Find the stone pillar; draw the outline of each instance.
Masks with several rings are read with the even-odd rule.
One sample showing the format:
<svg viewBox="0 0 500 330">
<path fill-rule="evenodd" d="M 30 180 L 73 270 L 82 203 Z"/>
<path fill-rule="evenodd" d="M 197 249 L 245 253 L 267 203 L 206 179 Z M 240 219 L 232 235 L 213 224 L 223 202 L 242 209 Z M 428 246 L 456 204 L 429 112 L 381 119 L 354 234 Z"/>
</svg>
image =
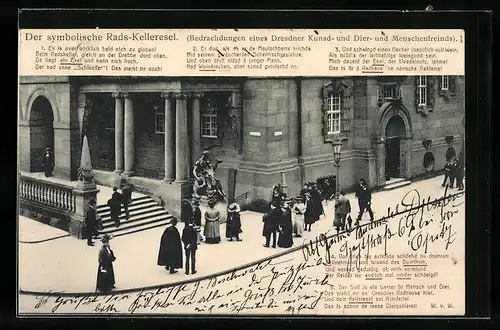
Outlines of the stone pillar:
<svg viewBox="0 0 500 330">
<path fill-rule="evenodd" d="M 381 137 L 380 138 L 376 138 L 374 141 L 374 148 L 376 156 L 377 178 L 377 182 L 376 182 L 378 187 L 384 186 L 386 181 L 385 178 L 385 151 L 386 153 L 385 146 L 385 138 Z"/>
<path fill-rule="evenodd" d="M 124 152 L 123 154 L 124 146 L 124 114 L 123 103 L 120 93 L 112 93 L 112 95 L 115 99 L 115 169 L 115 173 L 119 174 L 123 173 L 124 169 Z"/>
<path fill-rule="evenodd" d="M 412 151 L 413 144 L 411 136 L 406 136 L 400 140 L 400 167 L 402 176 L 407 179 L 411 179 L 413 175 L 412 166 Z"/>
<path fill-rule="evenodd" d="M 124 120 L 124 154 L 125 162 L 124 175 L 130 176 L 134 173 L 135 150 L 135 138 L 134 115 L 134 111 L 131 96 L 129 93 L 124 93 L 123 95 L 125 99 Z"/>
<path fill-rule="evenodd" d="M 196 159 L 201 156 L 201 115 L 200 100 L 203 96 L 203 93 L 191 93 L 192 101 L 192 113 L 191 132 L 192 136 L 191 141 L 191 161 L 193 164 Z"/>
<path fill-rule="evenodd" d="M 190 154 L 188 136 L 187 104 L 186 95 L 185 93 L 175 93 L 176 103 L 176 156 L 176 183 L 182 183 L 187 182 L 189 178 L 189 162 Z"/>
<path fill-rule="evenodd" d="M 80 239 L 84 238 L 84 233 L 83 231 L 86 213 L 89 207 L 89 202 L 91 198 L 97 199 L 97 195 L 100 191 L 96 188 L 79 186 L 73 190 L 73 195 L 75 199 L 75 211 L 70 220 L 69 227 L 69 233 L 74 236 Z"/>
<path fill-rule="evenodd" d="M 175 114 L 175 108 L 173 103 L 173 99 L 172 93 L 164 92 L 166 93 L 162 93 L 162 97 L 165 98 L 165 130 L 164 137 L 165 141 L 164 158 L 164 162 L 165 176 L 164 181 L 171 182 L 175 179 L 176 146 L 175 135 L 176 137 Z"/>
</svg>

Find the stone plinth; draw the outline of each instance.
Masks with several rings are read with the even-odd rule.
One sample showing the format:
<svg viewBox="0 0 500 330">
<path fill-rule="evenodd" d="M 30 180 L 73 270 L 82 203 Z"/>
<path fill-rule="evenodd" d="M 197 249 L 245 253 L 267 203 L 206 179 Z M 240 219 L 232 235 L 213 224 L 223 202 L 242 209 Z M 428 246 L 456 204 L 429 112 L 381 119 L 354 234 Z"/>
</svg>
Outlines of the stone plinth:
<svg viewBox="0 0 500 330">
<path fill-rule="evenodd" d="M 90 199 L 94 197 L 97 201 L 97 194 L 99 193 L 99 189 L 94 189 L 82 190 L 89 187 L 82 183 L 81 181 L 73 191 L 73 195 L 75 199 L 75 211 L 71 218 L 69 226 L 69 232 L 72 236 L 76 236 L 78 238 L 83 238 L 83 230 L 85 218 L 86 213 L 88 209 Z M 93 183 L 94 188 L 96 183 Z"/>
</svg>

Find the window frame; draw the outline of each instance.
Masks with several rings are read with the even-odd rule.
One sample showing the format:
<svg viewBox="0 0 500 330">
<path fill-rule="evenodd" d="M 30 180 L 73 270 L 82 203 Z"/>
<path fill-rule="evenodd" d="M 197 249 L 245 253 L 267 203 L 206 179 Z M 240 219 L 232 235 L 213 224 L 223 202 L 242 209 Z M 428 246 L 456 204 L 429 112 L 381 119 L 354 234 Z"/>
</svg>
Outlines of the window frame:
<svg viewBox="0 0 500 330">
<path fill-rule="evenodd" d="M 165 113 L 159 111 L 154 113 L 154 126 L 155 134 L 165 134 Z M 162 128 L 160 132 L 158 129 L 159 125 L 158 124 L 158 117 L 162 117 L 163 124 L 161 126 Z"/>
<path fill-rule="evenodd" d="M 423 75 L 419 75 L 418 77 L 417 84 L 417 96 L 418 98 L 417 103 L 419 107 L 422 107 L 427 106 L 428 91 L 427 76 Z M 424 78 L 424 82 L 422 85 L 422 76 Z M 420 101 L 424 101 L 423 103 Z"/>
<path fill-rule="evenodd" d="M 327 122 L 327 135 L 334 135 L 342 133 L 342 93 L 340 92 L 328 91 L 327 101 L 328 101 L 326 114 Z M 335 130 L 335 117 L 338 113 L 338 130 Z M 336 104 L 339 108 L 335 109 L 334 108 Z M 334 102 L 334 99 L 338 99 L 338 102 Z"/>
<path fill-rule="evenodd" d="M 219 127 L 218 118 L 218 114 L 216 113 L 202 112 L 200 118 L 200 134 L 202 138 L 215 139 L 219 138 L 218 137 L 218 131 Z M 208 117 L 209 119 L 210 117 L 210 133 L 215 133 L 215 135 L 209 134 L 211 135 L 204 134 L 206 120 L 204 119 Z M 214 131 L 216 132 L 212 132 L 212 129 L 216 130 Z"/>
<path fill-rule="evenodd" d="M 441 91 L 448 91 L 449 89 L 450 82 L 449 75 L 442 75 L 441 78 Z M 446 85 L 445 83 L 446 81 Z"/>
</svg>

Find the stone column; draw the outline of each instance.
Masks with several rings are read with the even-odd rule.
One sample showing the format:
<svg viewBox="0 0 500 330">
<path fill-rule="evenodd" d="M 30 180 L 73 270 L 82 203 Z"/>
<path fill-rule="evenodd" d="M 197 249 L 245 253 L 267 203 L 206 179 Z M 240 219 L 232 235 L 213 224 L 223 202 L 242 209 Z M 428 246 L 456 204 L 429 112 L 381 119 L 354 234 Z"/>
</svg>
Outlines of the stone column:
<svg viewBox="0 0 500 330">
<path fill-rule="evenodd" d="M 386 180 L 385 179 L 385 138 L 383 137 L 379 137 L 374 140 L 374 150 L 376 155 L 377 179 L 377 186 L 379 187 L 385 185 Z"/>
<path fill-rule="evenodd" d="M 203 93 L 191 93 L 192 101 L 192 110 L 191 135 L 192 133 L 191 142 L 191 162 L 194 163 L 197 158 L 201 156 L 201 115 L 200 100 L 203 96 Z"/>
<path fill-rule="evenodd" d="M 173 102 L 173 97 L 172 93 L 164 92 L 161 97 L 165 98 L 165 130 L 164 137 L 165 141 L 164 158 L 164 162 L 165 176 L 164 181 L 171 182 L 175 179 L 176 146 L 175 135 L 176 137 L 175 114 L 175 108 Z"/>
<path fill-rule="evenodd" d="M 123 95 L 125 99 L 124 120 L 124 154 L 125 162 L 124 175 L 131 176 L 134 171 L 135 149 L 135 138 L 134 115 L 134 111 L 131 96 L 129 93 L 124 93 Z"/>
<path fill-rule="evenodd" d="M 121 98 L 122 95 L 120 93 L 116 92 L 111 95 L 115 98 L 115 169 L 115 173 L 119 174 L 123 173 L 124 169 L 124 122 L 124 115 L 123 102 Z"/>
<path fill-rule="evenodd" d="M 176 103 L 176 143 L 175 142 L 176 150 L 176 160 L 175 164 L 176 174 L 176 183 L 182 183 L 187 182 L 189 178 L 189 162 L 190 154 L 188 136 L 187 104 L 187 97 L 186 93 L 175 93 Z"/>
</svg>

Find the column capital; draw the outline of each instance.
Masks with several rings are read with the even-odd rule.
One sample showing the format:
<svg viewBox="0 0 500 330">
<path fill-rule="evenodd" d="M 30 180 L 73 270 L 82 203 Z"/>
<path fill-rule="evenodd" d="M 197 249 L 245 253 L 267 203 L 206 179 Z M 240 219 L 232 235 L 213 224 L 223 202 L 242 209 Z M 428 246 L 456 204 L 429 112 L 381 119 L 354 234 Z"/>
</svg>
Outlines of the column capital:
<svg viewBox="0 0 500 330">
<path fill-rule="evenodd" d="M 173 92 L 161 92 L 161 97 L 167 99 L 173 99 L 174 97 Z"/>
<path fill-rule="evenodd" d="M 122 93 L 120 92 L 113 92 L 111 93 L 113 98 L 118 98 L 122 97 Z"/>
<path fill-rule="evenodd" d="M 128 99 L 132 98 L 131 97 L 131 93 L 127 92 L 124 92 L 120 93 L 123 98 Z"/>
<path fill-rule="evenodd" d="M 202 92 L 190 92 L 189 95 L 189 97 L 195 99 L 199 99 L 203 97 L 204 95 L 204 93 Z"/>
<path fill-rule="evenodd" d="M 189 93 L 185 92 L 174 92 L 172 93 L 174 98 L 177 99 L 185 99 L 189 97 Z"/>
</svg>

